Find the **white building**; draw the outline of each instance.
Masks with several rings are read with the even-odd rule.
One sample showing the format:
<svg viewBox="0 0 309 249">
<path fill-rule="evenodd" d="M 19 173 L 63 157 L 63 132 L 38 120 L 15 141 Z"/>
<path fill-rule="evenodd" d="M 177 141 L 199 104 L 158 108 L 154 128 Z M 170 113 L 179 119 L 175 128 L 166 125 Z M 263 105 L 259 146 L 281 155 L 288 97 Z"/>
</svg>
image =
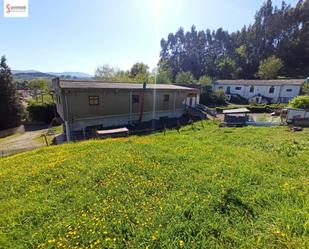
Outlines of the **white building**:
<svg viewBox="0 0 309 249">
<path fill-rule="evenodd" d="M 234 96 L 240 96 L 246 99 L 251 103 L 288 103 L 292 99 L 300 94 L 300 92 L 305 80 L 303 79 L 291 79 L 287 80 L 218 80 L 213 82 L 213 90 L 223 89 L 226 94 L 227 98 L 230 99 Z"/>
</svg>

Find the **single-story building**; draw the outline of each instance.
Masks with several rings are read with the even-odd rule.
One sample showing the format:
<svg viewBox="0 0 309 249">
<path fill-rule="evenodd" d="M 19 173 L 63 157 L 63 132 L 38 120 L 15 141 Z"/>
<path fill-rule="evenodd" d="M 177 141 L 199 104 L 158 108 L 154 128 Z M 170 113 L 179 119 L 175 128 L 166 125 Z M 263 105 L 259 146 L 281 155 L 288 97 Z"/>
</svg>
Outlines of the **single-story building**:
<svg viewBox="0 0 309 249">
<path fill-rule="evenodd" d="M 233 95 L 237 95 L 247 99 L 249 103 L 288 103 L 292 99 L 300 94 L 303 85 L 306 79 L 299 79 L 277 80 L 245 80 L 241 79 L 239 80 L 218 80 L 214 81 L 212 87 L 214 92 L 219 89 L 223 89 L 228 99 L 232 97 Z"/>
<path fill-rule="evenodd" d="M 51 81 L 55 95 L 55 99 L 58 113 L 64 122 L 67 139 L 69 141 L 71 132 L 78 131 L 84 131 L 89 127 L 99 126 L 104 127 L 122 126 L 164 118 L 177 118 L 186 113 L 186 106 L 195 107 L 199 102 L 199 90 L 197 89 L 167 84 L 143 84 L 121 83 L 109 83 L 100 81 L 62 80 L 57 77 Z"/>
</svg>

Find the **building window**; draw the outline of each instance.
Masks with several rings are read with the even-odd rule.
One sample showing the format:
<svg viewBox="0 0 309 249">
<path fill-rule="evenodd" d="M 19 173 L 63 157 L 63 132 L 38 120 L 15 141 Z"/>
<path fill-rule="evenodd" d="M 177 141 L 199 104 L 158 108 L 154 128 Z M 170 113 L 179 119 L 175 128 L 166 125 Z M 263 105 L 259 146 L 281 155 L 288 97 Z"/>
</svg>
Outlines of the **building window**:
<svg viewBox="0 0 309 249">
<path fill-rule="evenodd" d="M 241 90 L 242 87 L 235 87 L 235 90 Z"/>
<path fill-rule="evenodd" d="M 139 95 L 132 95 L 132 103 L 135 104 L 139 103 Z"/>
<path fill-rule="evenodd" d="M 249 92 L 252 93 L 254 92 L 254 86 L 251 86 Z"/>
<path fill-rule="evenodd" d="M 89 96 L 89 105 L 99 105 L 99 96 Z"/>
<path fill-rule="evenodd" d="M 226 94 L 230 94 L 230 87 L 229 85 L 226 89 Z"/>
<path fill-rule="evenodd" d="M 274 93 L 275 89 L 272 85 L 269 89 L 269 93 L 271 94 Z"/>
<path fill-rule="evenodd" d="M 292 89 L 286 89 L 287 92 L 292 92 Z"/>
<path fill-rule="evenodd" d="M 164 97 L 163 101 L 166 102 L 170 101 L 169 100 L 169 97 L 171 97 L 167 94 L 165 94 Z"/>
</svg>

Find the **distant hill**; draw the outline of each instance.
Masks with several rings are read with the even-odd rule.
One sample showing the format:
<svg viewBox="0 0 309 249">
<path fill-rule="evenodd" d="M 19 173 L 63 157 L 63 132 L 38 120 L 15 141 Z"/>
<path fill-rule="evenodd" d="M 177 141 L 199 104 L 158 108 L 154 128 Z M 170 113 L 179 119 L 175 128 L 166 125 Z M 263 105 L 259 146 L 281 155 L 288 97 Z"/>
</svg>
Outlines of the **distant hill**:
<svg viewBox="0 0 309 249">
<path fill-rule="evenodd" d="M 63 75 L 79 78 L 89 78 L 93 77 L 93 76 L 86 73 L 80 72 L 59 72 L 61 73 L 57 72 L 49 72 L 47 73 L 52 75 L 59 76 L 63 76 Z"/>
<path fill-rule="evenodd" d="M 16 73 L 13 72 L 13 77 L 16 79 L 28 80 L 32 80 L 32 79 L 40 77 L 41 78 L 52 78 L 56 76 L 47 73 L 43 73 L 38 71 L 29 71 L 23 72 L 16 70 L 18 72 Z"/>
<path fill-rule="evenodd" d="M 66 78 L 89 78 L 94 77 L 90 75 L 82 72 L 47 72 L 47 73 L 34 70 L 12 70 L 13 77 L 16 79 L 29 80 L 40 77 L 45 78 L 61 77 Z"/>
</svg>

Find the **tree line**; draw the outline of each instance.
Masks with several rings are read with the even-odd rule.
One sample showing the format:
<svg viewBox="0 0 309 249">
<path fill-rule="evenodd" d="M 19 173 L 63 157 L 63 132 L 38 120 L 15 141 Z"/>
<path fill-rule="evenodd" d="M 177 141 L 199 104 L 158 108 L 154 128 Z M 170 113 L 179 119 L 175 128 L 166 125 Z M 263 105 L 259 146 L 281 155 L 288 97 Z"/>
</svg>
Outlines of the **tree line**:
<svg viewBox="0 0 309 249">
<path fill-rule="evenodd" d="M 309 0 L 300 0 L 294 8 L 283 2 L 279 8 L 273 5 L 271 0 L 267 0 L 256 13 L 253 24 L 244 27 L 238 31 L 230 33 L 220 28 L 214 31 L 206 30 L 197 31 L 194 25 L 189 32 L 185 32 L 182 27 L 175 33 L 170 33 L 167 38 L 161 40 L 161 48 L 159 66 L 159 72 L 171 81 L 176 82 L 180 75 L 186 74 L 185 78 L 191 81 L 206 75 L 212 78 L 223 79 L 234 79 L 275 78 L 279 76 L 285 77 L 306 78 L 309 70 Z"/>
</svg>

